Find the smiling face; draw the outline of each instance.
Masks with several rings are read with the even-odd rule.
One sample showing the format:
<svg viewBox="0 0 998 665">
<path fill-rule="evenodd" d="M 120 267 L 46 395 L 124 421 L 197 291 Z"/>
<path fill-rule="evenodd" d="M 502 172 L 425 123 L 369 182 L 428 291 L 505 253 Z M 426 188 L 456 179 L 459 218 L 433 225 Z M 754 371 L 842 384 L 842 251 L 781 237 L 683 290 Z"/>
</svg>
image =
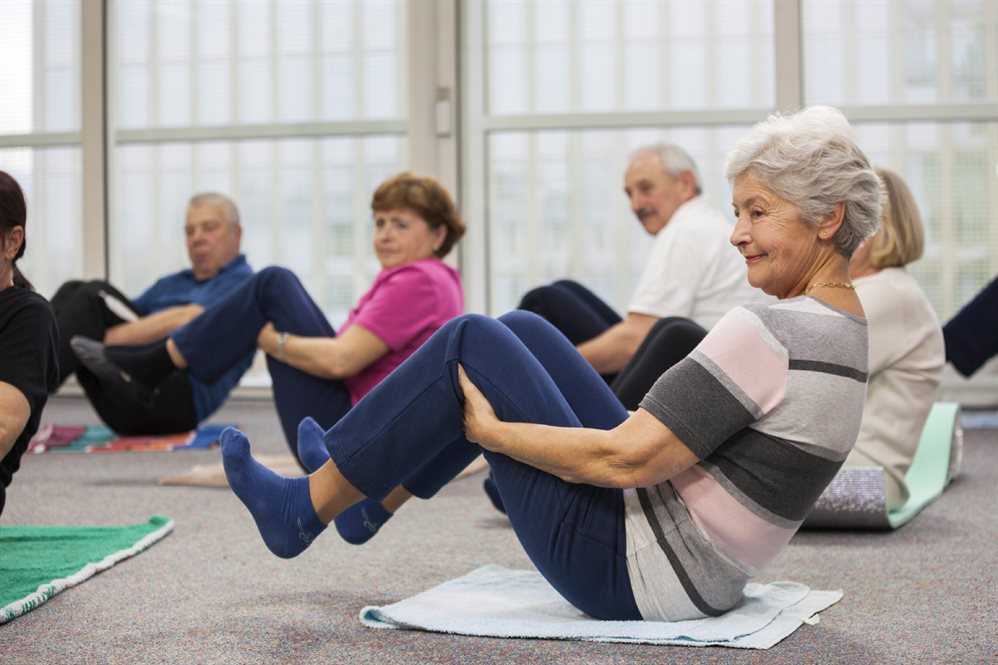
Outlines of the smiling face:
<svg viewBox="0 0 998 665">
<path fill-rule="evenodd" d="M 779 298 L 789 298 L 802 294 L 819 266 L 821 251 L 818 241 L 819 230 L 802 222 L 798 208 L 791 202 L 777 195 L 750 172 L 735 179 L 733 190 L 733 206 L 737 221 L 730 241 L 745 258 L 748 270 L 748 280 L 751 285 Z"/>
<path fill-rule="evenodd" d="M 684 172 L 677 177 L 666 171 L 658 154 L 652 151 L 640 153 L 632 160 L 625 174 L 625 193 L 629 198 L 632 210 L 649 234 L 656 235 L 665 227 L 675 212 L 682 204 L 696 196 L 695 179 L 691 172 Z"/>
<path fill-rule="evenodd" d="M 384 211 L 375 211 L 374 216 L 375 227 L 374 240 L 374 248 L 381 266 L 385 269 L 433 257 L 436 248 L 443 242 L 447 232 L 447 227 L 442 225 L 434 229 L 419 215 L 410 209 L 400 208 Z"/>
<path fill-rule="evenodd" d="M 222 207 L 214 205 L 204 205 L 188 208 L 185 230 L 188 252 L 195 278 L 199 280 L 209 279 L 217 275 L 223 267 L 238 256 L 241 237 L 241 226 L 229 222 Z"/>
</svg>

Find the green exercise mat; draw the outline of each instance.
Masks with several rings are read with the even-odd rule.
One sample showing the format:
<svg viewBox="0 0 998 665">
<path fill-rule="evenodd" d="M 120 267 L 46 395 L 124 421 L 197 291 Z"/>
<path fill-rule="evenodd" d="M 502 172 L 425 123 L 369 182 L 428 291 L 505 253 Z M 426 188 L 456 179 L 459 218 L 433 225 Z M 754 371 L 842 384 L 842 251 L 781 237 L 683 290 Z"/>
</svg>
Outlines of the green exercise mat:
<svg viewBox="0 0 998 665">
<path fill-rule="evenodd" d="M 95 574 L 145 550 L 168 534 L 174 527 L 173 519 L 156 514 L 148 522 L 125 526 L 30 526 L 26 525 L 0 526 L 0 624 L 6 623 L 19 616 L 40 606 L 53 596 L 88 579 Z"/>
<path fill-rule="evenodd" d="M 905 477 L 910 497 L 902 507 L 888 512 L 888 521 L 893 529 L 906 523 L 939 496 L 958 471 L 962 455 L 962 432 L 958 426 L 960 407 L 955 403 L 935 403 L 927 418 L 914 459 Z"/>
</svg>

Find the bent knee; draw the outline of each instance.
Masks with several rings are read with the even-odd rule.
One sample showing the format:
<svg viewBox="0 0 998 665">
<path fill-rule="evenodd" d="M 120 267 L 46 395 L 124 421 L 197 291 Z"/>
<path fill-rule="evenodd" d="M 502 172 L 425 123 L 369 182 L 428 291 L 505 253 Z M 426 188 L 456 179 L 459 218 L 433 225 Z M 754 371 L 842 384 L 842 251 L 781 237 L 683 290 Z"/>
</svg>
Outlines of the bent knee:
<svg viewBox="0 0 998 665">
<path fill-rule="evenodd" d="M 268 266 L 255 273 L 254 278 L 257 284 L 257 290 L 266 293 L 276 293 L 281 294 L 285 293 L 290 289 L 305 289 L 297 275 L 289 269 L 281 266 Z"/>
<path fill-rule="evenodd" d="M 556 284 L 540 286 L 532 289 L 523 295 L 518 305 L 518 309 L 530 311 L 538 311 L 548 299 L 557 289 Z"/>
<path fill-rule="evenodd" d="M 513 310 L 499 317 L 498 320 L 507 327 L 514 330 L 523 330 L 536 329 L 540 327 L 550 327 L 550 324 L 542 317 L 530 311 L 524 310 Z"/>
<path fill-rule="evenodd" d="M 647 333 L 647 337 L 651 338 L 658 337 L 668 338 L 669 337 L 679 337 L 684 338 L 705 336 L 707 331 L 701 326 L 692 320 L 684 317 L 665 317 L 654 323 Z"/>
<path fill-rule="evenodd" d="M 78 284 L 77 289 L 81 289 L 88 294 L 93 295 L 99 295 L 101 291 L 105 291 L 111 287 L 108 282 L 101 280 L 90 280 L 92 281 L 76 282 Z"/>
<path fill-rule="evenodd" d="M 471 313 L 463 314 L 450 320 L 439 329 L 437 334 L 449 335 L 454 334 L 462 336 L 470 331 L 477 333 L 482 332 L 490 333 L 496 330 L 507 328 L 496 319 L 483 314 Z"/>
<path fill-rule="evenodd" d="M 468 313 L 457 316 L 445 325 L 453 327 L 460 326 L 489 327 L 497 323 L 496 319 L 482 314 L 472 313 Z"/>
</svg>

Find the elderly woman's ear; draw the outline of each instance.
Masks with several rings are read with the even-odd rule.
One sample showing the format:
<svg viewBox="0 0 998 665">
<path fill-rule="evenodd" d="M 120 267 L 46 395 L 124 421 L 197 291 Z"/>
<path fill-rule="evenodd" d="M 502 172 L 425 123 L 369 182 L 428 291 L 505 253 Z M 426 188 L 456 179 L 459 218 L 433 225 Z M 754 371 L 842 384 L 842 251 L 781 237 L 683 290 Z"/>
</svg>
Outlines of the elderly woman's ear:
<svg viewBox="0 0 998 665">
<path fill-rule="evenodd" d="M 839 202 L 834 208 L 827 218 L 818 225 L 819 237 L 823 240 L 827 240 L 835 237 L 843 222 L 845 213 L 845 202 Z"/>
</svg>

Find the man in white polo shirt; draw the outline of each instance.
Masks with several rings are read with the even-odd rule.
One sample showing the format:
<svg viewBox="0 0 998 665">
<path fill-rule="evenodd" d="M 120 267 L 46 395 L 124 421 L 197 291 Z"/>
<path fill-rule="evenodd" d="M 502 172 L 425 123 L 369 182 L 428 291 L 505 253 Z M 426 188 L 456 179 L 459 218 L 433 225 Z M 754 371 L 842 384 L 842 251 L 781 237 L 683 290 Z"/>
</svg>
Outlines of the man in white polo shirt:
<svg viewBox="0 0 998 665">
<path fill-rule="evenodd" d="M 729 241 L 733 228 L 731 218 L 710 205 L 702 195 L 702 187 L 695 163 L 683 149 L 673 144 L 660 144 L 642 148 L 633 153 L 624 177 L 625 192 L 641 225 L 655 239 L 642 275 L 624 319 L 583 285 L 567 279 L 529 291 L 522 299 L 519 308 L 537 313 L 558 328 L 607 382 L 626 409 L 635 410 L 652 385 L 666 370 L 686 356 L 730 308 L 766 298 L 764 294 L 748 284 L 744 259 Z M 504 511 L 502 499 L 490 474 L 484 481 L 484 489 L 497 509 Z"/>
<path fill-rule="evenodd" d="M 632 156 L 624 177 L 624 188 L 636 217 L 654 240 L 648 260 L 624 319 L 580 284 L 566 280 L 532 290 L 521 300 L 520 308 L 538 313 L 565 333 L 591 365 L 619 392 L 615 379 L 623 381 L 638 368 L 632 361 L 652 331 L 668 327 L 673 338 L 679 329 L 682 333 L 667 345 L 682 358 L 731 307 L 759 300 L 761 294 L 747 283 L 745 262 L 729 240 L 732 229 L 731 218 L 710 205 L 704 197 L 696 165 L 685 151 L 672 143 L 639 148 Z M 645 391 L 661 372 L 643 360 Z M 678 326 L 674 318 L 685 319 L 688 326 Z"/>
</svg>

